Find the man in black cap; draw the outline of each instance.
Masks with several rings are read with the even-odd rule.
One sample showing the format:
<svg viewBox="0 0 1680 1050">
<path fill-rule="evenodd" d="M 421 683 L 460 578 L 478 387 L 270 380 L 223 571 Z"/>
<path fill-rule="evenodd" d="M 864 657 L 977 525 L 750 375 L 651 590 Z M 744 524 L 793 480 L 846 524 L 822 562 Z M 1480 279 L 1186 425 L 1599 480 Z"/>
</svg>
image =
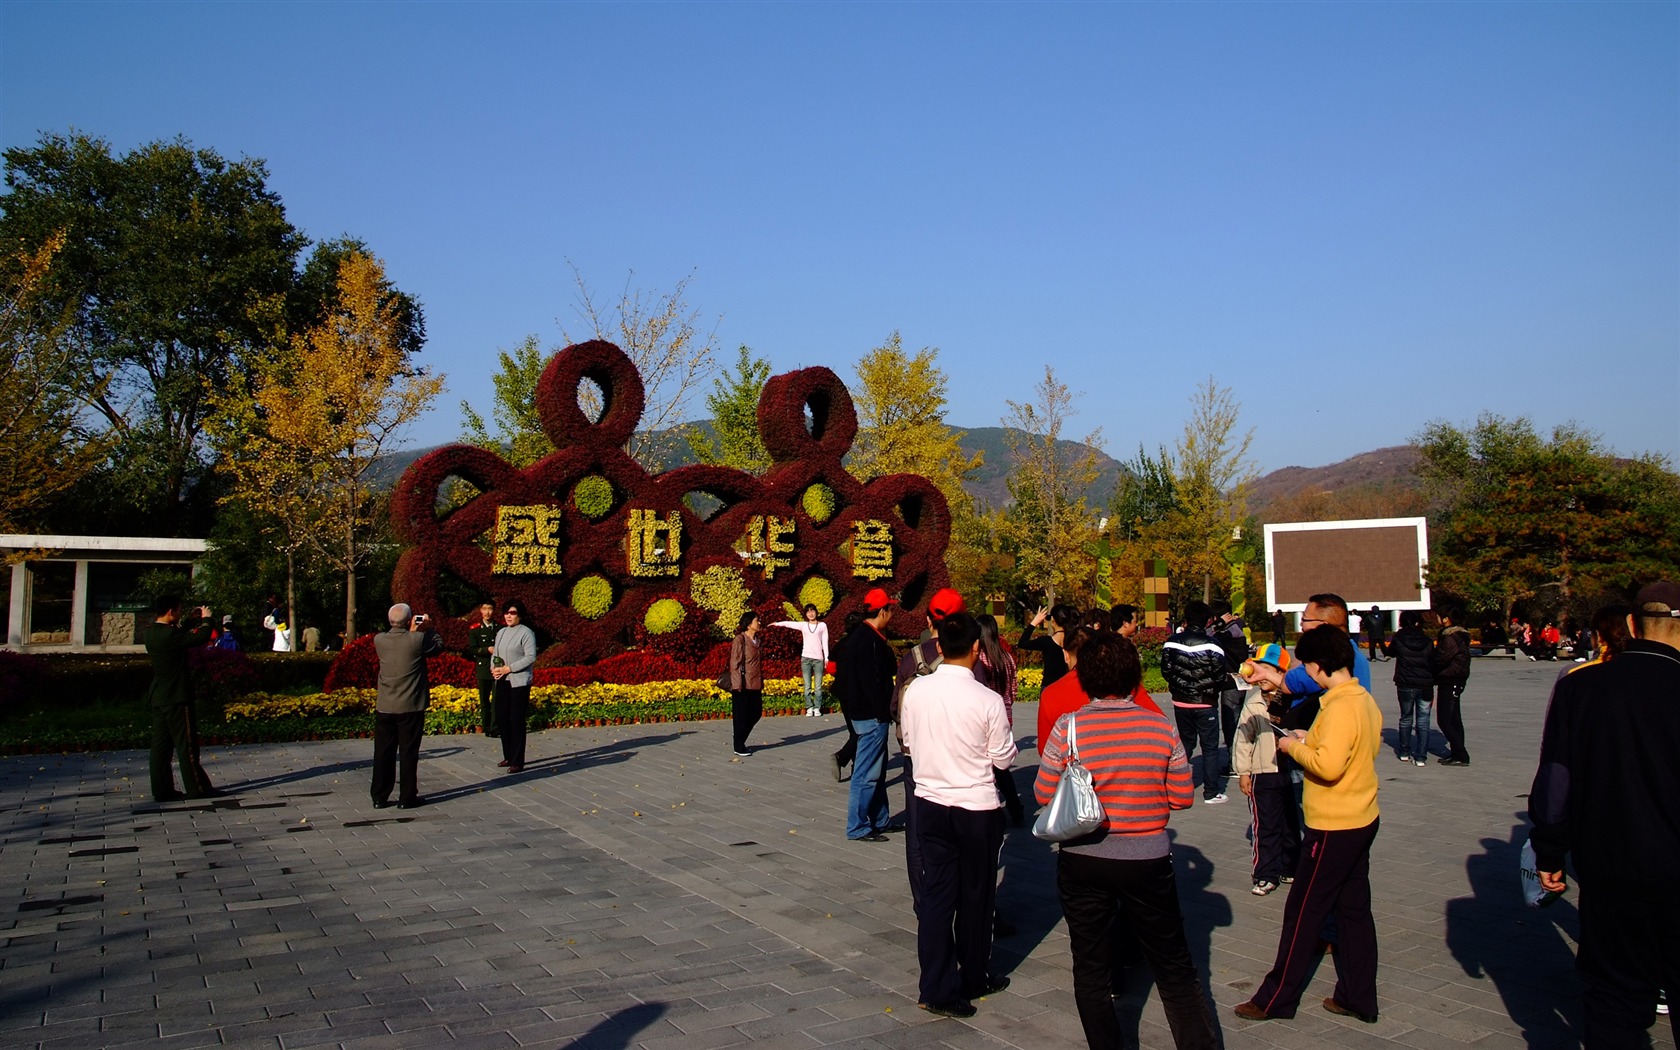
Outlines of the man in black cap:
<svg viewBox="0 0 1680 1050">
<path fill-rule="evenodd" d="M 1654 1023 L 1661 990 L 1680 989 L 1680 900 L 1672 890 L 1680 864 L 1680 698 L 1680 585 L 1664 580 L 1639 591 L 1628 622 L 1633 638 L 1615 660 L 1579 668 L 1557 681 L 1546 717 L 1539 766 L 1530 792 L 1531 837 L 1542 887 L 1554 893 L 1565 890 L 1564 856 L 1571 855 L 1581 887 L 1577 969 L 1583 984 L 1584 1044 L 1588 1049 L 1650 1046 L 1646 1030 Z"/>
</svg>

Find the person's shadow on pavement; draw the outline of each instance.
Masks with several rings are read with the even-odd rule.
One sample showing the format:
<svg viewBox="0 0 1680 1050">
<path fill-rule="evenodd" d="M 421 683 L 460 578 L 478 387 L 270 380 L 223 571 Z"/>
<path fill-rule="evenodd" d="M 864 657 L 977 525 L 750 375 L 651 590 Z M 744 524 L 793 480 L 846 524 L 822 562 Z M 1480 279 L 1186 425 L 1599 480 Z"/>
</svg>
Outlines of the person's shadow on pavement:
<svg viewBox="0 0 1680 1050">
<path fill-rule="evenodd" d="M 1191 957 L 1202 980 L 1205 1000 L 1214 1020 L 1215 1032 L 1223 1043 L 1217 1006 L 1212 997 L 1210 975 L 1211 944 L 1214 929 L 1233 925 L 1234 913 L 1227 896 L 1212 890 L 1214 865 L 1199 849 L 1179 843 L 1177 831 L 1169 828 L 1168 835 L 1173 840 L 1172 856 L 1186 939 Z M 1120 935 L 1126 940 L 1116 952 L 1126 963 L 1124 971 L 1115 973 L 1115 1003 L 1128 1049 L 1139 1045 L 1142 1012 L 1154 985 L 1153 976 L 1134 939 Z"/>
<path fill-rule="evenodd" d="M 1579 918 L 1574 903 L 1566 896 L 1543 908 L 1529 909 L 1521 898 L 1518 871 L 1520 850 L 1529 830 L 1526 822 L 1514 825 L 1507 842 L 1492 837 L 1480 840 L 1484 853 L 1467 857 L 1466 871 L 1473 895 L 1446 902 L 1446 943 L 1467 976 L 1492 979 L 1510 1017 L 1522 1027 L 1524 1040 L 1531 1048 L 1577 1047 L 1581 1040 L 1581 1006 L 1570 941 L 1579 941 Z M 1513 814 L 1522 822 L 1525 814 Z"/>
<path fill-rule="evenodd" d="M 668 1010 L 667 1004 L 654 1002 L 638 1004 L 616 1012 L 600 1021 L 586 1032 L 564 1044 L 573 1050 L 623 1050 L 638 1041 L 638 1036 L 662 1017 Z"/>
</svg>

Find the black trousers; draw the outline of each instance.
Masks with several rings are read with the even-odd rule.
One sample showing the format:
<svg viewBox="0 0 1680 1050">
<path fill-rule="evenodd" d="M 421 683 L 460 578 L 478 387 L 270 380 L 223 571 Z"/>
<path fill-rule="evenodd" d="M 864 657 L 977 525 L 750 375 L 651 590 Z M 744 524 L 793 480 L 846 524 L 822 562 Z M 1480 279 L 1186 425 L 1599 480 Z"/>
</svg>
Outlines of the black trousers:
<svg viewBox="0 0 1680 1050">
<path fill-rule="evenodd" d="M 732 692 L 733 744 L 735 752 L 745 752 L 747 737 L 763 716 L 762 689 L 743 689 Z"/>
<path fill-rule="evenodd" d="M 1443 683 L 1438 685 L 1435 712 L 1436 723 L 1449 744 L 1449 759 L 1468 762 L 1469 758 L 1465 745 L 1465 737 L 1461 706 L 1461 699 L 1465 687 L 1464 683 L 1450 684 Z"/>
<path fill-rule="evenodd" d="M 153 709 L 150 760 L 151 789 L 154 799 L 162 800 L 175 793 L 172 759 L 180 765 L 184 792 L 190 797 L 203 797 L 210 789 L 199 760 L 196 721 L 191 704 L 177 704 L 161 709 Z"/>
<path fill-rule="evenodd" d="M 1327 918 L 1334 917 L 1337 929 L 1336 951 L 1333 956 L 1337 978 L 1333 996 L 1338 1003 L 1363 1015 L 1378 1015 L 1376 987 L 1378 953 L 1369 879 L 1370 853 L 1381 819 L 1359 829 L 1328 831 L 1306 829 L 1300 859 L 1285 907 L 1275 963 L 1251 999 L 1271 1017 L 1293 1018 L 1317 958 L 1319 937 Z"/>
<path fill-rule="evenodd" d="M 1225 754 L 1220 771 L 1230 771 L 1232 749 L 1241 708 L 1245 698 L 1245 692 L 1238 690 L 1226 690 L 1220 694 L 1220 702 L 1219 706 L 1221 733 Z"/>
<path fill-rule="evenodd" d="M 1680 986 L 1680 906 L 1670 893 L 1629 891 L 1595 885 L 1581 888 L 1578 904 L 1581 934 L 1576 966 L 1583 985 L 1585 1050 L 1618 1050 L 1651 1046 L 1647 1032 L 1656 1019 L 1655 1009 L 1658 988 L 1668 991 L 1671 1002 Z M 1671 1009 L 1670 1030 L 1680 1033 Z"/>
<path fill-rule="evenodd" d="M 496 680 L 485 670 L 478 670 L 476 680 L 479 697 L 481 716 L 481 731 L 488 737 L 499 736 L 499 726 L 495 712 L 494 695 Z"/>
<path fill-rule="evenodd" d="M 529 708 L 530 686 L 510 686 L 505 678 L 497 682 L 495 693 L 495 707 L 496 723 L 499 728 L 504 760 L 512 767 L 521 767 L 525 764 Z"/>
<path fill-rule="evenodd" d="M 1218 696 L 1214 696 L 1211 706 L 1195 708 L 1173 707 L 1181 741 L 1186 749 L 1186 759 L 1193 758 L 1198 742 L 1202 748 L 1203 778 L 1202 790 L 1206 799 L 1224 793 L 1226 779 L 1220 775 L 1222 767 L 1219 751 L 1219 732 Z"/>
<path fill-rule="evenodd" d="M 1090 1050 L 1120 1050 L 1123 1036 L 1111 996 L 1118 979 L 1114 970 L 1116 937 L 1131 937 L 1151 967 L 1178 1050 L 1210 1050 L 1218 1046 L 1216 1027 L 1186 940 L 1171 858 L 1119 860 L 1058 851 L 1057 883 L 1069 935 L 1076 1005 Z"/>
<path fill-rule="evenodd" d="M 1018 825 L 1024 820 L 1024 810 L 1012 769 L 994 769 L 994 782 L 1009 818 L 1012 823 Z"/>
<path fill-rule="evenodd" d="M 1288 772 L 1258 773 L 1252 777 L 1250 801 L 1253 854 L 1252 876 L 1256 882 L 1264 880 L 1279 884 L 1282 877 L 1293 873 L 1298 863 L 1300 840 L 1300 813 L 1294 794 L 1294 787 Z"/>
<path fill-rule="evenodd" d="M 418 799 L 417 780 L 418 757 L 425 723 L 425 711 L 402 714 L 376 713 L 374 757 L 371 797 L 376 802 L 387 802 L 400 774 L 399 803 L 406 804 Z"/>
<path fill-rule="evenodd" d="M 980 996 L 990 981 L 989 968 L 996 886 L 996 866 L 1005 826 L 1002 809 L 978 811 L 941 805 L 919 796 L 915 800 L 914 831 L 906 831 L 918 840 L 921 865 L 921 899 L 918 911 L 918 954 L 921 972 L 919 989 L 921 1002 L 941 1004 Z"/>
<path fill-rule="evenodd" d="M 901 753 L 901 780 L 905 790 L 904 827 L 907 875 L 912 898 L 913 913 L 919 917 L 921 913 L 923 864 L 921 842 L 917 834 L 917 800 L 911 755 Z"/>
</svg>

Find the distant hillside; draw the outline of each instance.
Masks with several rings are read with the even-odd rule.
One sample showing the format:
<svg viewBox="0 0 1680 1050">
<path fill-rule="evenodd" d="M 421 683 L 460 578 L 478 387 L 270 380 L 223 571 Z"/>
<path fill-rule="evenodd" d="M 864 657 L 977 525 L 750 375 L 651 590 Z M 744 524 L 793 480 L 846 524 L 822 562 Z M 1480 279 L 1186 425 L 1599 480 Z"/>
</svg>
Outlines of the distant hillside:
<svg viewBox="0 0 1680 1050">
<path fill-rule="evenodd" d="M 1421 483 L 1414 471 L 1421 457 L 1416 446 L 1405 445 L 1384 448 L 1362 453 L 1336 463 L 1313 468 L 1290 466 L 1275 470 L 1259 478 L 1250 489 L 1249 509 L 1263 521 L 1269 519 L 1268 510 L 1273 505 L 1309 490 L 1316 490 L 1333 494 L 1355 492 L 1368 493 L 1381 490 L 1421 494 Z"/>
</svg>

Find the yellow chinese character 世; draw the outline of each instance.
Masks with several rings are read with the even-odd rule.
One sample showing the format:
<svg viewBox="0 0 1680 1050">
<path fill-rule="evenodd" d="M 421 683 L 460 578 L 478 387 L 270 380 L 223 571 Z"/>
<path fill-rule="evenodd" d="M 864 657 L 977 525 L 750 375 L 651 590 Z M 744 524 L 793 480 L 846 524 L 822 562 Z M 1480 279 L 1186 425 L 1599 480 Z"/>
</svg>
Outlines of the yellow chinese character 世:
<svg viewBox="0 0 1680 1050">
<path fill-rule="evenodd" d="M 634 577 L 674 577 L 680 575 L 682 521 L 679 511 L 669 511 L 662 520 L 657 511 L 650 509 L 630 509 L 626 524 L 626 541 L 627 571 Z"/>
<path fill-rule="evenodd" d="M 851 543 L 852 573 L 854 577 L 875 580 L 892 576 L 894 572 L 893 538 L 889 524 L 879 520 L 871 519 L 853 523 L 854 534 Z"/>
<path fill-rule="evenodd" d="M 558 507 L 543 505 L 503 506 L 498 508 L 491 573 L 497 575 L 560 575 L 562 571 L 558 533 L 562 514 Z"/>
</svg>

